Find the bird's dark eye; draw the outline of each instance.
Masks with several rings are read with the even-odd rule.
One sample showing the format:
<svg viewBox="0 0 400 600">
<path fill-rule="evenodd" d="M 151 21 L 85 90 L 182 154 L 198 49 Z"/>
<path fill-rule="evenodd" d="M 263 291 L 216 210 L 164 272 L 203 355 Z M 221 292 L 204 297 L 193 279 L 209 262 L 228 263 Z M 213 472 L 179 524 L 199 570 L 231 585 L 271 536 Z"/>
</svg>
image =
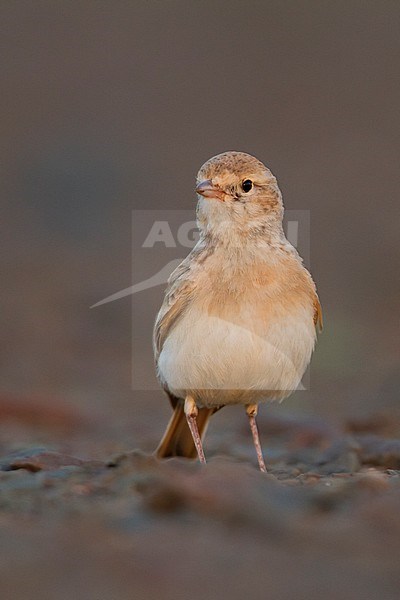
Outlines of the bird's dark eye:
<svg viewBox="0 0 400 600">
<path fill-rule="evenodd" d="M 243 181 L 241 185 L 242 189 L 245 193 L 249 192 L 253 187 L 253 182 L 249 179 L 247 179 Z"/>
</svg>

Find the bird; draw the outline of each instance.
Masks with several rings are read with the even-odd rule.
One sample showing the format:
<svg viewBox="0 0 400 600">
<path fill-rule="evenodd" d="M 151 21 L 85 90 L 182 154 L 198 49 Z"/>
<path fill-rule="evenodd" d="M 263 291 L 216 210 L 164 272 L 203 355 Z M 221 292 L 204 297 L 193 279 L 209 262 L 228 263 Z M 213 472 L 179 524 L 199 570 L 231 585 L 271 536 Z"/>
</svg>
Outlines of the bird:
<svg viewBox="0 0 400 600">
<path fill-rule="evenodd" d="M 285 237 L 282 223 L 284 210 L 281 191 L 273 174 L 261 161 L 246 152 L 228 151 L 210 158 L 200 169 L 196 178 L 198 242 L 170 276 L 162 305 L 156 318 L 153 335 L 153 345 L 157 377 L 173 408 L 173 414 L 155 453 L 158 458 L 180 456 L 198 459 L 202 465 L 206 463 L 203 441 L 210 417 L 221 408 L 237 404 L 243 405 L 247 413 L 260 471 L 266 472 L 256 419 L 259 403 L 282 400 L 298 388 L 314 349 L 318 330 L 322 330 L 322 311 L 315 284 L 297 251 Z"/>
</svg>

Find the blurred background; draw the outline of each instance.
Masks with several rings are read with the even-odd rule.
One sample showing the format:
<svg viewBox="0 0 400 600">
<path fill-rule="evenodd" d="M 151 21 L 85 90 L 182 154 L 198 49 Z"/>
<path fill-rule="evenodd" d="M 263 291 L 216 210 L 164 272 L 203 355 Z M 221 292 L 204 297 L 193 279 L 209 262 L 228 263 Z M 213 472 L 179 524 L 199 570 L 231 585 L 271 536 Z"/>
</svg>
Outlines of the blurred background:
<svg viewBox="0 0 400 600">
<path fill-rule="evenodd" d="M 128 297 L 90 311 L 91 304 L 131 284 L 131 211 L 135 209 L 195 209 L 194 178 L 202 163 L 216 153 L 232 149 L 250 152 L 265 162 L 277 176 L 287 208 L 311 211 L 311 267 L 324 309 L 325 328 L 312 364 L 310 393 L 301 392 L 286 402 L 286 407 L 335 415 L 350 411 L 393 406 L 400 383 L 399 360 L 399 190 L 400 54 L 399 26 L 400 8 L 397 2 L 301 2 L 281 1 L 259 2 L 23 2 L 3 2 L 1 7 L 2 221 L 2 392 L 16 395 L 54 397 L 92 412 L 111 413 L 115 421 L 133 418 L 137 410 L 145 411 L 143 427 L 153 411 L 165 406 L 164 419 L 169 411 L 161 392 L 142 394 L 131 389 L 132 298 Z M 164 294 L 162 285 L 147 292 L 135 304 L 149 327 L 132 334 L 150 339 L 152 321 Z M 153 363 L 143 366 L 153 373 Z"/>
<path fill-rule="evenodd" d="M 131 210 L 195 210 L 194 179 L 199 167 L 211 156 L 230 149 L 250 152 L 266 163 L 277 177 L 287 209 L 311 211 L 310 264 L 324 310 L 325 327 L 312 362 L 309 392 L 299 392 L 273 410 L 318 415 L 333 421 L 352 415 L 395 408 L 400 384 L 399 347 L 400 258 L 399 239 L 400 4 L 392 0 L 216 1 L 18 1 L 0 3 L 1 119 L 1 204 L 2 322 L 0 412 L 4 419 L 28 412 L 31 420 L 72 418 L 78 414 L 92 423 L 94 444 L 81 439 L 78 447 L 92 456 L 106 457 L 110 449 L 154 449 L 171 411 L 161 391 L 131 389 L 132 338 L 150 340 L 152 322 L 163 296 L 163 285 L 135 297 L 135 311 L 143 325 L 137 332 L 132 326 L 132 299 L 128 297 L 90 310 L 89 306 L 132 283 Z M 19 441 L 46 441 L 43 432 L 20 435 Z M 215 436 L 226 424 L 217 414 L 213 428 Z M 152 361 L 141 366 L 152 377 Z M 3 429 L 3 440 L 11 438 L 10 429 Z"/>
</svg>

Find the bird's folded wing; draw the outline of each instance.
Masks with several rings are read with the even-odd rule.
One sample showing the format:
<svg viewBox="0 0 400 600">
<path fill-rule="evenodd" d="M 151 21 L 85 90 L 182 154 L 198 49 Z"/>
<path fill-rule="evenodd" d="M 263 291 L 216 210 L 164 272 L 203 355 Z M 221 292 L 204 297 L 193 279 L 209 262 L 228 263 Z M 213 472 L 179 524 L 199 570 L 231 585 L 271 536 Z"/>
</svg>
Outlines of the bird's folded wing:
<svg viewBox="0 0 400 600">
<path fill-rule="evenodd" d="M 314 302 L 314 322 L 316 329 L 320 332 L 322 331 L 323 327 L 323 321 L 322 308 L 318 297 L 316 293 L 315 295 Z"/>
<path fill-rule="evenodd" d="M 192 268 L 188 256 L 173 272 L 168 281 L 168 285 L 163 303 L 157 317 L 153 334 L 153 342 L 155 358 L 157 362 L 165 340 L 172 327 L 184 313 L 192 298 L 195 285 L 192 276 Z"/>
</svg>

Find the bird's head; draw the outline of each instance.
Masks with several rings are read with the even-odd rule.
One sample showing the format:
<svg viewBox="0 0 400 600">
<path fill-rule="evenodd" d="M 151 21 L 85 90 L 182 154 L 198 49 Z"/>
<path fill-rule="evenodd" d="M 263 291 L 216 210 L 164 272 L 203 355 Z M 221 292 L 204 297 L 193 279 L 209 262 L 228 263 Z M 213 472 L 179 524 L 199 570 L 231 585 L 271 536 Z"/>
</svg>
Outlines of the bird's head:
<svg viewBox="0 0 400 600">
<path fill-rule="evenodd" d="M 219 235 L 224 235 L 235 230 L 245 234 L 250 234 L 262 230 L 271 230 L 275 227 L 281 230 L 283 211 L 282 197 L 275 178 L 267 167 L 255 157 L 245 153 L 232 151 L 220 154 L 208 160 L 199 171 L 196 182 L 196 191 L 199 197 L 198 212 L 198 220 L 200 229 Z"/>
</svg>

